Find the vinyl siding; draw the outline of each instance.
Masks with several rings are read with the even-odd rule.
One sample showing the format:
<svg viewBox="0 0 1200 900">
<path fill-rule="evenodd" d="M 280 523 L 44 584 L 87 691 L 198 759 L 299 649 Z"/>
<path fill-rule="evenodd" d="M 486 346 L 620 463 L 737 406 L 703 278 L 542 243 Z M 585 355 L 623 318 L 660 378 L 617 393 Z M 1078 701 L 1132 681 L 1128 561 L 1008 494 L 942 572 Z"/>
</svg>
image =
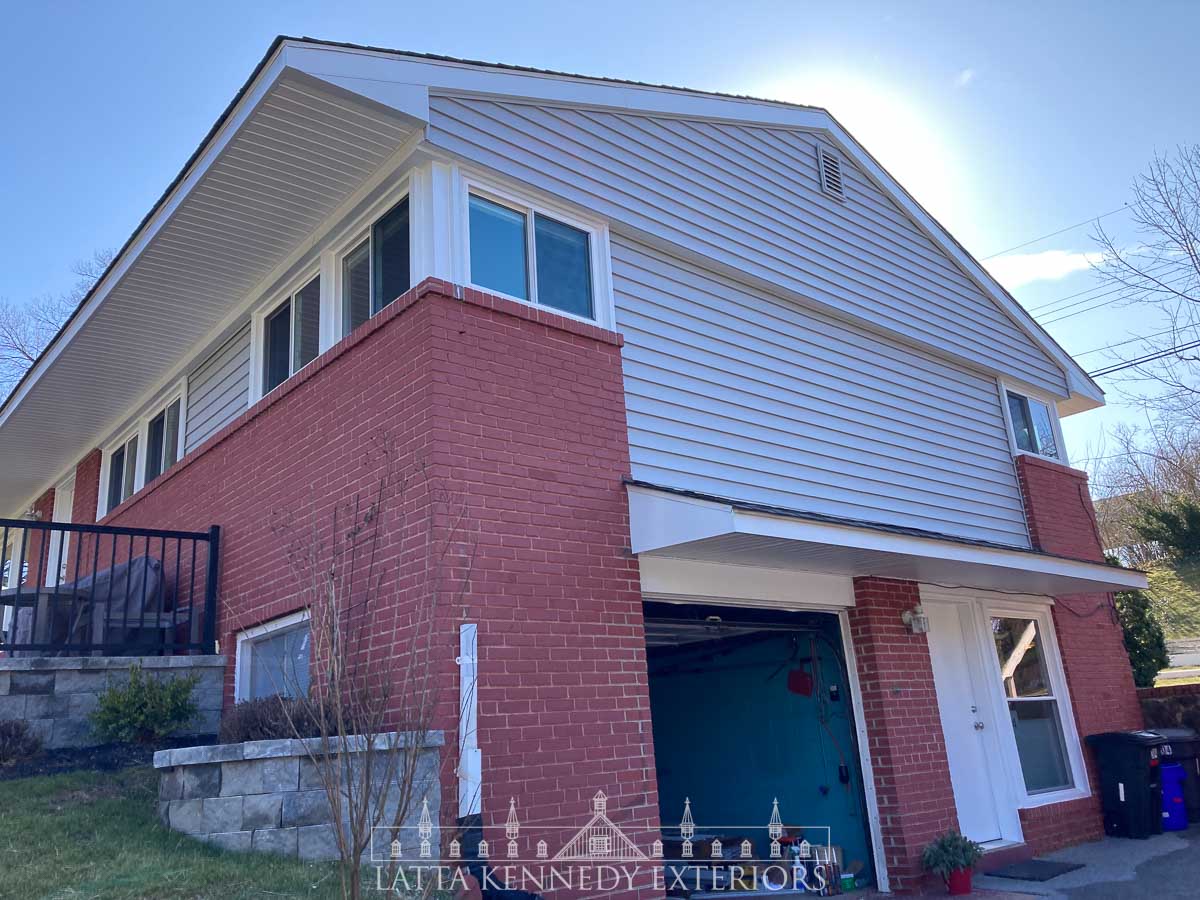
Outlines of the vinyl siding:
<svg viewBox="0 0 1200 900">
<path fill-rule="evenodd" d="M 738 284 L 623 237 L 612 242 L 617 324 L 625 338 L 624 367 L 633 477 L 658 484 L 793 509 L 1028 547 L 1028 535 L 995 380 L 796 304 Z"/>
<path fill-rule="evenodd" d="M 187 422 L 185 444 L 186 452 L 191 452 L 206 439 L 247 409 L 249 396 L 250 326 L 248 321 L 242 328 L 189 375 Z"/>
<path fill-rule="evenodd" d="M 1058 396 L 1067 396 L 1061 369 L 886 196 L 847 159 L 842 160 L 847 201 L 837 201 L 819 191 L 815 135 L 792 130 L 433 95 L 430 109 L 431 142 L 610 217 L 615 229 L 653 235 L 869 325 L 884 328 L 987 369 L 1018 378 Z"/>
</svg>

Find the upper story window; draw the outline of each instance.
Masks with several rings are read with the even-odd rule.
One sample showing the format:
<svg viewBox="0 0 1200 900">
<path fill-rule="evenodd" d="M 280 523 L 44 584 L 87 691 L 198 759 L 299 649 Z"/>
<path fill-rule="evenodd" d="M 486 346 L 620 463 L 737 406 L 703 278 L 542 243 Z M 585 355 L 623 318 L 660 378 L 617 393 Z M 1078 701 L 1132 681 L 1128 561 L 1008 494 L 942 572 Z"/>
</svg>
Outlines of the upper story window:
<svg viewBox="0 0 1200 900">
<path fill-rule="evenodd" d="M 134 433 L 109 452 L 107 471 L 107 502 L 106 511 L 110 511 L 134 493 L 136 486 L 137 461 L 139 440 L 138 434 Z"/>
<path fill-rule="evenodd" d="M 473 285 L 523 301 L 547 307 L 584 319 L 596 319 L 593 278 L 593 233 L 543 213 L 531 206 L 504 203 L 471 192 L 469 199 L 470 280 Z"/>
<path fill-rule="evenodd" d="M 1035 454 L 1058 460 L 1062 460 L 1061 445 L 1056 416 L 1049 403 L 1009 390 L 1005 393 L 1014 444 L 1017 450 Z"/>
<path fill-rule="evenodd" d="M 181 458 L 184 438 L 186 400 L 184 387 L 182 383 L 153 406 L 116 442 L 109 447 L 105 454 L 102 466 L 98 516 L 105 515 L 170 468 Z"/>
<path fill-rule="evenodd" d="M 341 258 L 341 282 L 343 333 L 348 334 L 402 295 L 411 287 L 409 202 L 406 197 L 372 225 L 369 234 Z"/>
<path fill-rule="evenodd" d="M 176 398 L 149 420 L 146 432 L 146 457 L 143 483 L 148 484 L 178 461 L 181 438 L 181 414 L 182 398 Z"/>
<path fill-rule="evenodd" d="M 319 349 L 320 305 L 320 278 L 315 277 L 267 314 L 263 323 L 263 394 L 268 393 L 316 357 Z"/>
</svg>

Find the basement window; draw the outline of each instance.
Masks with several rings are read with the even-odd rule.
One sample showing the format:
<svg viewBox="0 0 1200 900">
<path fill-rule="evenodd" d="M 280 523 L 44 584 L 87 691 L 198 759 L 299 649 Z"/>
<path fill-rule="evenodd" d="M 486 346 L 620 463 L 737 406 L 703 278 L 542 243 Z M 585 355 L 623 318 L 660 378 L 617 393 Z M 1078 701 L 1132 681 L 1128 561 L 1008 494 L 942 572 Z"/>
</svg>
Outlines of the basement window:
<svg viewBox="0 0 1200 900">
<path fill-rule="evenodd" d="M 397 299 L 411 287 L 409 201 L 405 198 L 374 223 L 366 237 L 343 256 L 341 266 L 341 297 L 344 334 L 348 334 Z"/>
<path fill-rule="evenodd" d="M 243 631 L 237 637 L 235 669 L 235 682 L 237 701 L 243 701 L 272 696 L 304 697 L 308 694 L 310 679 L 311 636 L 310 615 L 307 611 L 300 611 Z"/>
<path fill-rule="evenodd" d="M 1049 403 L 1009 390 L 1006 393 L 1006 405 L 1013 443 L 1016 451 L 1034 454 L 1057 460 L 1062 460 L 1060 434 L 1056 417 Z"/>
<path fill-rule="evenodd" d="M 550 215 L 531 205 L 502 201 L 472 191 L 468 197 L 468 213 L 470 284 L 520 301 L 546 307 L 570 316 L 591 321 L 596 318 L 593 264 L 595 257 L 595 231 Z"/>
<path fill-rule="evenodd" d="M 263 391 L 265 395 L 317 357 L 319 348 L 320 294 L 320 279 L 316 276 L 267 314 L 263 322 Z"/>
</svg>

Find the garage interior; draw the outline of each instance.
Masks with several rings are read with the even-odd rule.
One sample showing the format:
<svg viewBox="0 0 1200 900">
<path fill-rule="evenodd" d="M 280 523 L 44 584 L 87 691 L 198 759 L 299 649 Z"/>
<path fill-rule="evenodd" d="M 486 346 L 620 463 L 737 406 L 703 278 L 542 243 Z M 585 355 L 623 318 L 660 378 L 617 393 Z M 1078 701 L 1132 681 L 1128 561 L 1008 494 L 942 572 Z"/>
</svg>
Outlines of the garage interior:
<svg viewBox="0 0 1200 900">
<path fill-rule="evenodd" d="M 770 860 L 770 828 L 774 800 L 778 800 L 785 856 L 805 840 L 814 845 L 833 845 L 840 868 L 834 871 L 840 888 L 842 875 L 853 875 L 855 888 L 874 884 L 870 836 L 849 683 L 837 614 L 813 611 L 782 611 L 682 603 L 646 602 L 645 619 L 650 698 L 665 859 L 670 861 L 681 857 L 685 803 L 695 824 L 692 851 L 695 868 L 673 896 L 729 896 L 731 892 L 780 894 L 779 885 L 710 883 L 714 864 L 738 865 L 751 845 L 754 860 Z M 712 852 L 712 840 L 720 840 L 720 860 Z"/>
</svg>

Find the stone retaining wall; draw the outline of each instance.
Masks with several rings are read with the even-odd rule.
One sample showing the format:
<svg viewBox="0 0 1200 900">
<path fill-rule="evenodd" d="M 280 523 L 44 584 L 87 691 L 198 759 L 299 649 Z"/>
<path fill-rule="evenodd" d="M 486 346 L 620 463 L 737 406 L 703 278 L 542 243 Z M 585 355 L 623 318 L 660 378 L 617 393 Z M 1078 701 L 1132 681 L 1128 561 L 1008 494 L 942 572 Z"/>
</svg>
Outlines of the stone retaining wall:
<svg viewBox="0 0 1200 900">
<path fill-rule="evenodd" d="M 119 684 L 127 681 L 129 669 L 138 664 L 144 672 L 160 679 L 195 674 L 200 677 L 194 694 L 200 711 L 192 724 L 179 733 L 186 735 L 208 735 L 217 733 L 221 709 L 226 657 L 218 655 L 160 657 L 32 657 L 0 658 L 0 719 L 25 719 L 35 729 L 48 749 L 94 746 L 101 742 L 92 733 L 89 717 L 98 705 L 98 698 L 111 681 Z"/>
<path fill-rule="evenodd" d="M 155 753 L 154 764 L 160 771 L 159 816 L 164 825 L 226 849 L 266 852 L 312 860 L 335 859 L 338 855 L 331 807 L 317 765 L 325 765 L 321 739 L 272 740 L 168 750 Z M 427 801 L 435 831 L 430 842 L 438 848 L 436 829 L 440 810 L 439 753 L 444 741 L 441 731 L 427 734 L 419 750 L 412 804 L 406 814 L 403 848 L 404 857 L 416 857 L 418 820 L 422 811 L 422 800 Z M 378 798 L 386 797 L 382 821 L 391 821 L 400 798 L 397 785 L 378 788 Z M 413 736 L 395 733 L 377 737 L 377 748 L 397 739 L 403 747 Z M 360 755 L 366 743 L 360 738 L 347 738 L 347 752 Z"/>
</svg>

